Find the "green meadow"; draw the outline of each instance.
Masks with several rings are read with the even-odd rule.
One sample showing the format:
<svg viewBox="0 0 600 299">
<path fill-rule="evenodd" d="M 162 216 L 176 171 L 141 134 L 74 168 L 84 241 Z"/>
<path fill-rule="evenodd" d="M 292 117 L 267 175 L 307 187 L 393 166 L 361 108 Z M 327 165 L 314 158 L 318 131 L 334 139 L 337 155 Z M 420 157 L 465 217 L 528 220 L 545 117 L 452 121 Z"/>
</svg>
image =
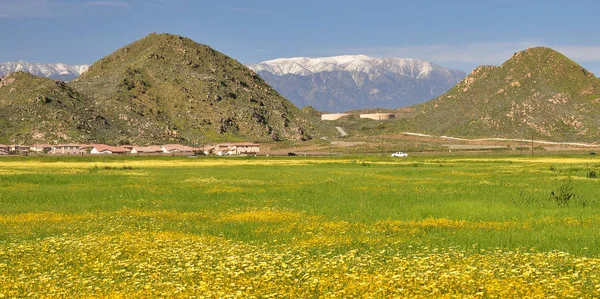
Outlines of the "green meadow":
<svg viewBox="0 0 600 299">
<path fill-rule="evenodd" d="M 376 157 L 263 157 L 229 158 L 68 157 L 0 158 L 0 298 L 35 294 L 39 297 L 103 297 L 110 298 L 170 296 L 233 297 L 458 297 L 562 296 L 567 293 L 587 297 L 599 293 L 600 215 L 600 160 L 593 156 L 576 155 L 545 157 L 497 156 L 410 157 L 403 159 Z M 556 278 L 559 282 L 544 283 Z"/>
</svg>

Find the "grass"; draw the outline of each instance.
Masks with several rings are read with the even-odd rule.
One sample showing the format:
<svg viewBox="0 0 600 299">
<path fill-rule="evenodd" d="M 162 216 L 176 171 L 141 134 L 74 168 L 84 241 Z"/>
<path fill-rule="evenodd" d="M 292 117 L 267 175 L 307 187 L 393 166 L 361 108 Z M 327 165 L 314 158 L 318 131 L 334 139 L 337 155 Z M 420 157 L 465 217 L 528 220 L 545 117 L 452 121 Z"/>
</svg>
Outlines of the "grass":
<svg viewBox="0 0 600 299">
<path fill-rule="evenodd" d="M 255 294 L 300 297 L 406 296 L 410 297 L 559 296 L 574 294 L 585 297 L 597 294 L 600 246 L 597 179 L 588 177 L 590 171 L 600 166 L 594 157 L 411 157 L 404 159 L 358 156 L 349 158 L 313 157 L 277 158 L 174 158 L 122 157 L 2 158 L 0 165 L 0 297 L 24 296 L 30 292 L 48 296 L 151 297 L 202 294 L 208 297 L 246 297 Z M 551 199 L 551 194 L 566 184 L 578 199 L 561 206 Z M 558 277 L 565 278 L 553 284 L 543 284 Z"/>
</svg>

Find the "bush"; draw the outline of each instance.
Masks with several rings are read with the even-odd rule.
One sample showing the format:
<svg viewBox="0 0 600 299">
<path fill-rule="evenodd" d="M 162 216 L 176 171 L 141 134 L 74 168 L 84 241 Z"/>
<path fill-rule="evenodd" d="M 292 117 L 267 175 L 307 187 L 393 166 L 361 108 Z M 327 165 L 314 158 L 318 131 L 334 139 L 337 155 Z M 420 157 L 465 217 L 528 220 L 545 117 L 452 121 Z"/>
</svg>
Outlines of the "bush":
<svg viewBox="0 0 600 299">
<path fill-rule="evenodd" d="M 558 190 L 555 190 L 551 192 L 549 200 L 555 203 L 560 207 L 567 207 L 570 202 L 577 200 L 580 197 L 574 193 L 573 188 L 571 184 L 571 180 L 567 180 L 564 184 L 560 186 Z"/>
<path fill-rule="evenodd" d="M 588 170 L 587 177 L 590 178 L 597 178 L 597 172 L 594 170 L 590 170 L 592 169 Z"/>
</svg>

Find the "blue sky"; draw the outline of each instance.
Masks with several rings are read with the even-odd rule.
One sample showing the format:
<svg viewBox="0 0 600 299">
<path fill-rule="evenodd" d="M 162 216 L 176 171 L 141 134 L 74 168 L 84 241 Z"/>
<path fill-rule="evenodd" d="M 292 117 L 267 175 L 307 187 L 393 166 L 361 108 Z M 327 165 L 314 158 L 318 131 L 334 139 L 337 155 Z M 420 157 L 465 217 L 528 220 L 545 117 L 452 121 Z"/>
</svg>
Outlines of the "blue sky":
<svg viewBox="0 0 600 299">
<path fill-rule="evenodd" d="M 600 35 L 597 15 L 600 11 L 600 1 L 552 0 L 541 1 L 449 0 L 394 1 L 282 0 L 223 1 L 219 0 L 114 0 L 108 1 L 78 0 L 0 0 L 0 62 L 23 60 L 42 63 L 61 62 L 72 64 L 90 64 L 123 46 L 153 32 L 166 32 L 182 35 L 210 46 L 246 64 L 278 58 L 305 56 L 314 57 L 353 54 L 365 54 L 377 57 L 399 57 L 425 59 L 441 65 L 469 72 L 478 65 L 487 64 L 497 65 L 510 58 L 513 53 L 534 46 L 548 46 L 560 51 L 596 74 L 600 76 Z"/>
</svg>

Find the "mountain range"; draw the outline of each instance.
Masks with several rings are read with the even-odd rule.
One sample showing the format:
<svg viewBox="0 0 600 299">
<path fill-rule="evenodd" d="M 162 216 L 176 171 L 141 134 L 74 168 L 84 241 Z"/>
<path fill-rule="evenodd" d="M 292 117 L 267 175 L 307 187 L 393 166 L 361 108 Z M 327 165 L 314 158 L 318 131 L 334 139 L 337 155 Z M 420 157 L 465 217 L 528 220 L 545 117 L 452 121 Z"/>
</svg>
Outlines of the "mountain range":
<svg viewBox="0 0 600 299">
<path fill-rule="evenodd" d="M 79 76 L 89 68 L 89 65 L 70 65 L 62 63 L 49 64 L 33 63 L 22 61 L 15 62 L 10 62 L 0 63 L 0 78 L 14 72 L 26 72 L 37 76 L 49 78 L 60 81 L 71 81 Z"/>
<path fill-rule="evenodd" d="M 0 80 L 0 143 L 62 143 L 67 142 L 141 144 L 178 142 L 198 145 L 203 141 L 245 140 L 262 142 L 277 140 L 306 140 L 338 134 L 334 125 L 347 127 L 352 134 L 351 122 L 372 127 L 375 123 L 379 129 L 373 132 L 362 130 L 360 135 L 370 134 L 410 132 L 461 137 L 533 138 L 557 141 L 573 141 L 596 142 L 600 135 L 600 79 L 562 54 L 548 48 L 532 48 L 516 53 L 501 66 L 480 66 L 443 95 L 427 102 L 395 110 L 397 118 L 381 122 L 352 118 L 345 125 L 343 120 L 331 123 L 318 120 L 320 112 L 309 106 L 300 109 L 283 97 L 254 71 L 218 51 L 184 37 L 170 34 L 151 34 L 118 50 L 95 63 L 78 78 L 70 82 L 57 81 L 23 72 L 14 72 Z M 355 72 L 356 76 L 348 75 L 353 85 L 362 78 L 364 83 L 397 76 L 419 80 L 436 77 L 451 81 L 453 71 L 434 72 L 435 65 L 409 60 L 382 60 L 361 56 L 342 56 L 329 59 L 294 59 L 303 63 L 267 64 L 257 71 L 292 76 L 318 76 L 322 74 Z M 395 71 L 376 71 L 382 63 L 387 63 L 387 68 Z"/>
<path fill-rule="evenodd" d="M 466 76 L 464 72 L 456 70 L 451 70 L 423 60 L 399 58 L 375 58 L 363 55 L 348 55 L 341 56 L 318 58 L 308 58 L 302 57 L 271 60 L 249 66 L 268 82 L 274 88 L 298 107 L 311 106 L 318 110 L 332 112 L 341 112 L 358 109 L 381 108 L 398 108 L 421 103 L 434 98 L 447 91 Z"/>
<path fill-rule="evenodd" d="M 442 94 L 466 76 L 464 72 L 444 68 L 426 61 L 400 58 L 374 58 L 363 55 L 348 55 L 342 56 L 319 58 L 293 58 L 272 60 L 249 66 L 286 98 L 299 107 L 310 106 L 322 111 L 339 112 L 358 109 L 381 108 L 397 108 L 425 102 Z M 21 71 L 60 81 L 72 81 L 88 69 L 90 65 L 68 65 L 63 63 L 49 64 L 31 63 L 23 61 L 0 63 L 0 77 L 14 72 Z"/>
</svg>

